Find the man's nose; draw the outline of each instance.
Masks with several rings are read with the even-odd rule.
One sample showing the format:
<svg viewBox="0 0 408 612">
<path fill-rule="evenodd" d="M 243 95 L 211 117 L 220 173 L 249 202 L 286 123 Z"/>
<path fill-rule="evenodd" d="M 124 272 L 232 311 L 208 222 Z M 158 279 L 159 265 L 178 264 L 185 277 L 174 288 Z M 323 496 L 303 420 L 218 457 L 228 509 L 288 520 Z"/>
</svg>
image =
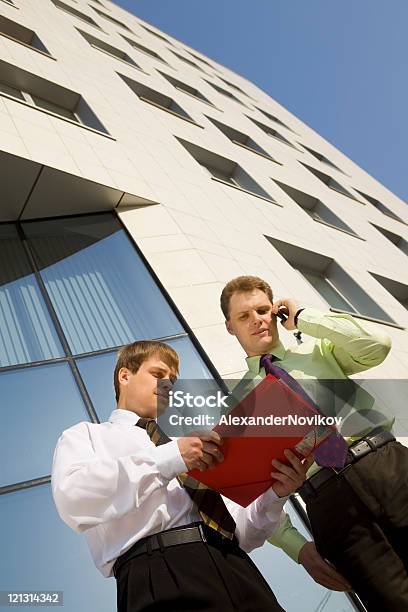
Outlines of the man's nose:
<svg viewBox="0 0 408 612">
<path fill-rule="evenodd" d="M 257 312 L 255 311 L 251 313 L 250 318 L 251 324 L 255 325 L 256 327 L 262 320 L 262 315 L 261 315 Z"/>
<path fill-rule="evenodd" d="M 170 379 L 163 378 L 158 381 L 158 388 L 162 394 L 163 393 L 168 394 L 171 389 L 172 389 L 173 385 Z"/>
</svg>

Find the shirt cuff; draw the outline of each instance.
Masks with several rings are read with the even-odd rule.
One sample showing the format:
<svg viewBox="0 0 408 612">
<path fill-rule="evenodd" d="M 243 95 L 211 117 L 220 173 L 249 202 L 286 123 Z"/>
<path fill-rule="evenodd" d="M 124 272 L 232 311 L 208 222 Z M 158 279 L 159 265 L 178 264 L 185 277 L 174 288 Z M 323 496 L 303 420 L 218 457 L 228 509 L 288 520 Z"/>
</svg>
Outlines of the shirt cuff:
<svg viewBox="0 0 408 612">
<path fill-rule="evenodd" d="M 268 520 L 273 521 L 279 519 L 281 515 L 283 507 L 286 502 L 289 498 L 289 496 L 281 497 L 278 496 L 271 486 L 267 491 L 258 498 L 258 512 L 264 513 Z"/>
<path fill-rule="evenodd" d="M 155 452 L 157 466 L 162 476 L 169 480 L 184 472 L 188 471 L 185 463 L 182 457 L 176 440 L 175 440 L 156 447 Z"/>
<path fill-rule="evenodd" d="M 297 324 L 297 329 L 302 332 L 313 337 L 318 337 L 317 329 L 326 315 L 331 313 L 326 313 L 316 309 L 307 307 L 302 310 L 299 314 Z"/>
</svg>

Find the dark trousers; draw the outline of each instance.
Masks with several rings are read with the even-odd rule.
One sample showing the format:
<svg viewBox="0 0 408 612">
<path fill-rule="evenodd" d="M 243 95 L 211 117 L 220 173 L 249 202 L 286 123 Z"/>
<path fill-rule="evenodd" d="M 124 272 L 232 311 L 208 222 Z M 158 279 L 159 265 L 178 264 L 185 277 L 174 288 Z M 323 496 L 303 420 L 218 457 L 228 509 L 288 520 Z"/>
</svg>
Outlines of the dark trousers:
<svg viewBox="0 0 408 612">
<path fill-rule="evenodd" d="M 117 577 L 117 598 L 118 612 L 155 612 L 159 611 L 174 612 L 184 611 L 223 612 L 237 611 L 244 612 L 283 612 L 268 584 L 248 555 L 237 546 L 224 547 L 219 545 L 215 542 L 194 542 L 165 548 L 162 552 L 158 550 L 142 554 L 124 564 Z"/>
<path fill-rule="evenodd" d="M 362 458 L 341 475 L 331 479 L 307 504 L 307 510 L 311 523 L 317 549 L 321 555 L 331 561 L 350 582 L 369 612 L 408 612 L 408 449 L 397 442 L 391 442 Z"/>
</svg>

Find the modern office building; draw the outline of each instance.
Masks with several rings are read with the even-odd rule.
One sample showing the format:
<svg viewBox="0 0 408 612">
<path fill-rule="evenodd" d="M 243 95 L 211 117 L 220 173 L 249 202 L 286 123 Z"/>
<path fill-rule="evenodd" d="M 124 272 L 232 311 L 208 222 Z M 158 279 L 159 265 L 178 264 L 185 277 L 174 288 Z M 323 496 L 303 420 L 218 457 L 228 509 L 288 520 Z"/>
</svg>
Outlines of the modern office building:
<svg viewBox="0 0 408 612">
<path fill-rule="evenodd" d="M 408 206 L 297 118 L 253 84 L 107 0 L 0 0 L 0 391 L 2 415 L 0 504 L 3 556 L 0 591 L 63 591 L 65 612 L 110 612 L 115 609 L 115 580 L 103 578 L 95 568 L 82 535 L 75 534 L 58 517 L 50 493 L 49 477 L 55 441 L 63 430 L 81 420 L 104 421 L 116 406 L 112 378 L 117 349 L 139 338 L 162 338 L 180 351 L 183 376 L 239 378 L 245 369 L 244 356 L 235 339 L 226 333 L 218 300 L 224 283 L 239 274 L 258 274 L 270 282 L 276 297 L 295 296 L 301 305 L 352 313 L 368 327 L 384 329 L 392 338 L 394 348 L 384 363 L 364 378 L 383 378 L 383 400 L 392 397 L 398 436 L 408 440 L 408 416 L 394 381 L 408 376 Z M 252 554 L 288 612 L 322 610 L 336 612 L 354 609 L 345 595 L 324 591 L 278 549 L 268 544 Z M 292 333 L 281 331 L 285 343 L 296 343 Z M 301 529 L 305 529 L 293 508 L 288 508 Z"/>
</svg>

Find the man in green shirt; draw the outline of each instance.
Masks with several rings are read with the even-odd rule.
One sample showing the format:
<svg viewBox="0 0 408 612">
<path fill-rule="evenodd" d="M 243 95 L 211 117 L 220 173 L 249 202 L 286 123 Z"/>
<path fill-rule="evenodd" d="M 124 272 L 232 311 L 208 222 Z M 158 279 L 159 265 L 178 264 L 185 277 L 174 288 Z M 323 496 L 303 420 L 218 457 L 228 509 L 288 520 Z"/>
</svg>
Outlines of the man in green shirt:
<svg viewBox="0 0 408 612">
<path fill-rule="evenodd" d="M 353 588 L 370 611 L 407 612 L 408 606 L 408 449 L 397 442 L 390 432 L 393 420 L 364 389 L 357 387 L 350 403 L 345 402 L 339 414 L 344 416 L 342 432 L 349 446 L 345 469 L 339 473 L 330 468 L 320 468 L 315 463 L 310 469 L 306 483 L 299 491 L 306 504 L 316 544 L 307 541 L 296 529 L 287 516 L 270 542 L 281 548 L 294 560 L 302 565 L 315 581 L 332 590 L 344 591 Z M 370 331 L 349 314 L 324 312 L 311 308 L 303 308 L 292 298 L 274 301 L 271 289 L 261 278 L 246 276 L 229 281 L 221 294 L 221 304 L 228 332 L 235 336 L 247 355 L 248 370 L 241 382 L 254 386 L 266 375 L 260 363 L 262 355 L 268 355 L 294 378 L 306 384 L 343 379 L 346 384 L 348 376 L 376 366 L 383 362 L 391 347 L 390 337 L 380 331 Z M 282 325 L 288 330 L 296 329 L 312 338 L 287 350 L 279 339 L 277 317 L 283 310 L 288 318 Z"/>
</svg>

